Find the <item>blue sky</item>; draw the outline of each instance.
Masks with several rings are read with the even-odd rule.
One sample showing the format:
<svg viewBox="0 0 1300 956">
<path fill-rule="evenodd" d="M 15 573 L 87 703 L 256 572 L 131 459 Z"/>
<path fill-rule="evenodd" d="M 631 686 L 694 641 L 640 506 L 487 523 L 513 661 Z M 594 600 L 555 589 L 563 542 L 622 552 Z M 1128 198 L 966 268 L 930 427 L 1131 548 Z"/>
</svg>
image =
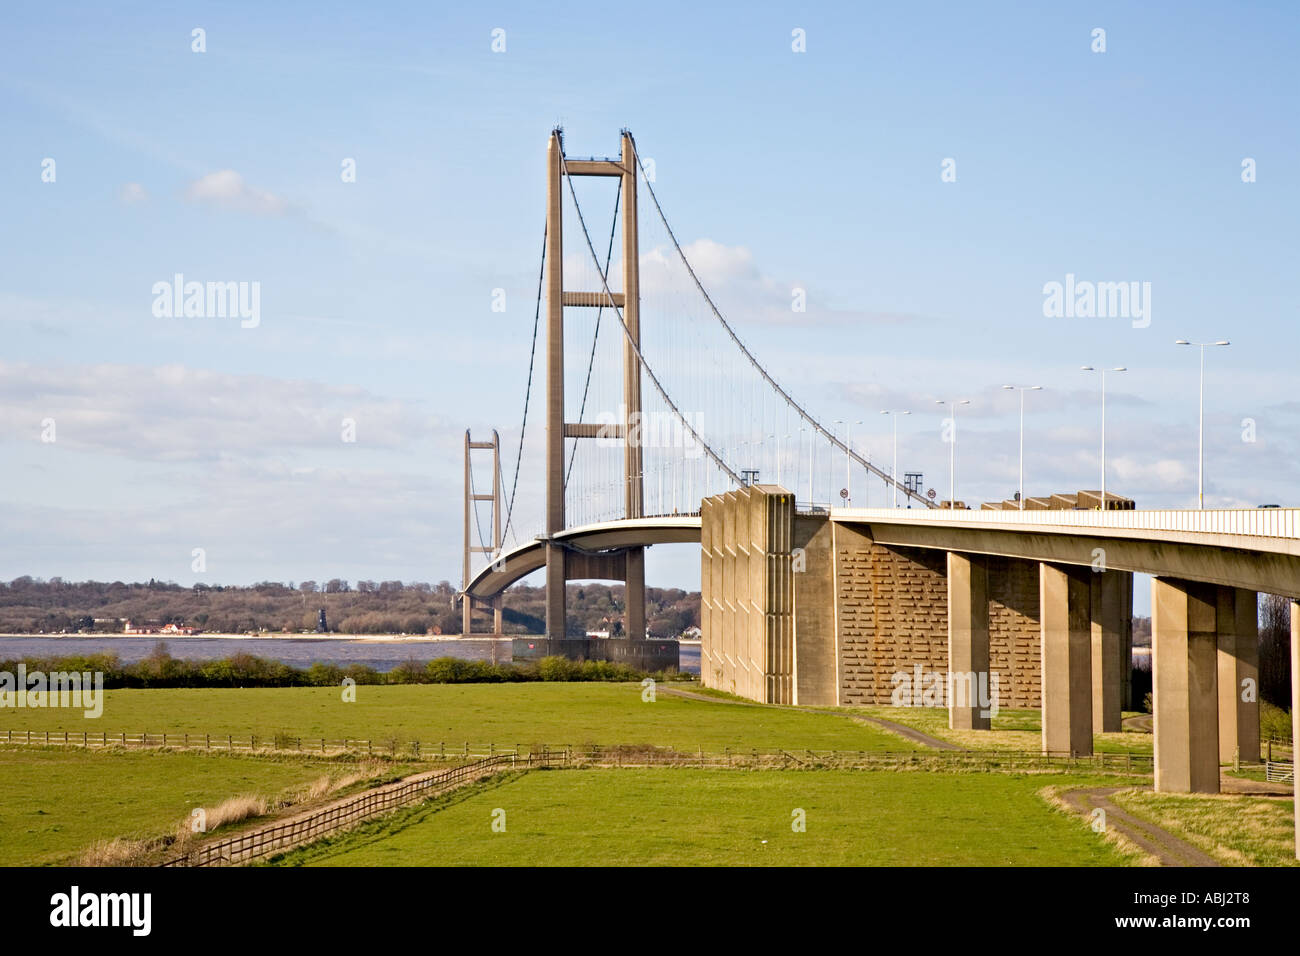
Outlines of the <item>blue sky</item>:
<svg viewBox="0 0 1300 956">
<path fill-rule="evenodd" d="M 967 5 L 749 4 L 733 8 L 667 3 L 623 9 L 605 4 L 161 4 L 21 6 L 9 11 L 0 41 L 0 205 L 5 225 L 0 270 L 0 449 L 7 464 L 0 487 L 0 576 L 236 581 L 344 578 L 459 580 L 462 433 L 500 428 L 512 467 L 527 365 L 544 198 L 544 145 L 551 126 L 562 123 L 571 155 L 613 154 L 625 125 L 656 164 L 656 188 L 679 238 L 733 266 L 700 269 L 715 298 L 756 354 L 822 419 L 863 419 L 861 442 L 880 460 L 889 437 L 881 407 L 914 410 L 900 431 L 900 463 L 946 495 L 947 459 L 934 398 L 966 397 L 960 444 L 961 497 L 978 502 L 1015 492 L 1018 414 L 1003 382 L 1047 385 L 1027 404 L 1027 492 L 1097 486 L 1098 384 L 1079 365 L 1127 365 L 1109 380 L 1108 485 L 1146 507 L 1191 507 L 1196 497 L 1196 355 L 1173 339 L 1233 340 L 1207 357 L 1207 505 L 1297 504 L 1295 263 L 1297 256 L 1297 9 L 1292 4 L 1023 4 Z M 192 279 L 260 282 L 260 324 L 251 329 L 230 318 L 156 318 L 151 287 L 179 272 Z M 1151 283 L 1151 322 L 1043 316 L 1043 285 L 1066 278 Z M 650 583 L 698 587 L 698 558 L 682 547 L 651 556 Z M 777 319 L 794 286 L 808 290 L 808 313 Z M 340 442 L 341 418 L 356 420 L 357 442 Z M 192 548 L 205 548 L 207 571 L 192 572 Z M 957 182 L 941 182 L 943 159 L 955 159 Z M 343 159 L 356 159 L 356 182 L 340 180 Z M 494 288 L 507 290 L 507 311 L 491 311 Z M 206 30 L 206 52 L 192 52 L 192 29 Z M 1243 159 L 1255 159 L 1257 182 L 1242 182 Z M 791 51 L 793 29 L 806 31 L 806 53 Z M 506 52 L 491 51 L 493 29 L 505 29 Z M 1106 30 L 1106 52 L 1092 52 L 1094 28 Z M 55 160 L 55 182 L 42 182 L 44 159 Z"/>
</svg>

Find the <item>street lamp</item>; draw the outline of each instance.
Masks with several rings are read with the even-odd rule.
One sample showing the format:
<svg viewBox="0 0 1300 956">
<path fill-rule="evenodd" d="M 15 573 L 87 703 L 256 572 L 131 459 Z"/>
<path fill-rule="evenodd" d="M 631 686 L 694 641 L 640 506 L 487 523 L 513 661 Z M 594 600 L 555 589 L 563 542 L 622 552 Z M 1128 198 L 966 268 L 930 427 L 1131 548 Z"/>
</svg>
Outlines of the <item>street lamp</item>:
<svg viewBox="0 0 1300 956">
<path fill-rule="evenodd" d="M 936 404 L 949 406 L 952 410 L 952 429 L 950 449 L 950 510 L 955 510 L 955 448 L 957 439 L 956 415 L 958 406 L 971 404 L 969 400 L 959 400 L 948 402 L 941 400 L 936 400 Z"/>
<path fill-rule="evenodd" d="M 1209 343 L 1196 343 L 1181 339 L 1174 344 L 1200 347 L 1200 388 L 1198 430 L 1198 509 L 1203 509 L 1204 505 L 1203 494 L 1203 482 L 1204 460 L 1203 450 L 1204 398 L 1204 388 L 1205 348 L 1213 346 L 1227 346 L 1231 343 L 1225 339 Z"/>
<path fill-rule="evenodd" d="M 1023 475 L 1024 443 L 1024 392 L 1030 390 L 1042 390 L 1043 386 L 1025 386 L 1003 385 L 1003 389 L 1020 391 L 1020 429 L 1019 470 L 1019 510 L 1023 511 L 1025 507 L 1025 501 Z"/>
<path fill-rule="evenodd" d="M 1101 379 L 1101 482 L 1100 486 L 1101 496 L 1101 507 L 1104 512 L 1108 507 L 1106 495 L 1106 446 L 1105 385 L 1105 377 L 1108 370 L 1104 368 L 1099 369 L 1091 366 L 1082 366 L 1080 370 L 1091 371 L 1100 371 Z M 1126 367 L 1113 367 L 1108 371 L 1117 372 L 1127 371 Z"/>
<path fill-rule="evenodd" d="M 910 415 L 910 411 L 898 410 L 882 410 L 880 414 L 893 416 L 893 464 L 891 472 L 891 480 L 893 487 L 893 507 L 898 508 L 897 495 L 898 490 L 897 475 L 897 425 L 899 416 Z"/>
</svg>

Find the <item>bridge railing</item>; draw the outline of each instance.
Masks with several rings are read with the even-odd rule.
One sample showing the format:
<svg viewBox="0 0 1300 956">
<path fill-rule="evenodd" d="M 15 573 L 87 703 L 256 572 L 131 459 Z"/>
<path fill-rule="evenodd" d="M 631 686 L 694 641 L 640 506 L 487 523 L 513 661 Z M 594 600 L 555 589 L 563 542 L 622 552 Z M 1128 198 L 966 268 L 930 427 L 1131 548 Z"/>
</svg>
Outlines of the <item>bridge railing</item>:
<svg viewBox="0 0 1300 956">
<path fill-rule="evenodd" d="M 931 510 L 883 508 L 834 508 L 830 517 L 839 520 L 864 520 L 1007 525 L 1026 525 L 1097 528 L 1104 529 L 1218 534 L 1278 538 L 1300 538 L 1300 509 L 1288 508 L 1201 510 L 1036 510 L 1014 511 L 990 510 Z"/>
</svg>

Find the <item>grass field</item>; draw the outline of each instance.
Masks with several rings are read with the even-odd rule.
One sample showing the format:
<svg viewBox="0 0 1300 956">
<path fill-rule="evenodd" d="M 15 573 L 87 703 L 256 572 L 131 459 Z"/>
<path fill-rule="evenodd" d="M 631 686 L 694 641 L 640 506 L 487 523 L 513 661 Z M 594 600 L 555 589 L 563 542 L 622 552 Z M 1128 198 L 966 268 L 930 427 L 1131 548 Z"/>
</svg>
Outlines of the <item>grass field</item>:
<svg viewBox="0 0 1300 956">
<path fill-rule="evenodd" d="M 532 866 L 713 865 L 1123 865 L 1131 859 L 1089 830 L 1085 821 L 1053 809 L 1037 792 L 1049 783 L 1108 782 L 1105 777 L 841 771 L 709 771 L 677 770 L 563 770 L 510 775 L 373 823 L 333 841 L 290 854 L 281 863 L 340 866 L 407 865 Z M 806 832 L 792 832 L 792 813 L 799 808 L 806 813 Z M 505 833 L 492 830 L 493 811 L 505 811 Z"/>
<path fill-rule="evenodd" d="M 1143 818 L 1150 820 L 1229 865 L 1292 866 L 1300 865 L 1296 858 L 1293 800 L 1229 795 L 1161 794 L 1144 791 L 1118 793 L 1111 799 L 1118 805 Z"/>
<path fill-rule="evenodd" d="M 255 793 L 270 797 L 329 775 L 341 775 L 353 769 L 349 764 L 336 761 L 273 759 L 195 753 L 95 751 L 0 747 L 0 866 L 35 865 L 65 862 L 96 841 L 120 837 L 154 837 L 170 832 L 197 807 L 209 808 L 234 795 Z"/>
<path fill-rule="evenodd" d="M 90 720 L 74 709 L 0 709 L 0 741 L 6 730 L 69 731 L 75 734 L 163 732 L 269 737 L 276 733 L 312 738 L 418 739 L 425 743 L 510 748 L 516 745 L 651 744 L 687 749 L 778 748 L 873 750 L 912 750 L 916 747 L 894 734 L 855 722 L 851 716 L 678 698 L 661 691 L 653 703 L 643 702 L 640 684 L 532 683 L 382 686 L 357 686 L 355 703 L 344 703 L 337 688 L 161 689 L 106 691 L 102 718 Z"/>
</svg>

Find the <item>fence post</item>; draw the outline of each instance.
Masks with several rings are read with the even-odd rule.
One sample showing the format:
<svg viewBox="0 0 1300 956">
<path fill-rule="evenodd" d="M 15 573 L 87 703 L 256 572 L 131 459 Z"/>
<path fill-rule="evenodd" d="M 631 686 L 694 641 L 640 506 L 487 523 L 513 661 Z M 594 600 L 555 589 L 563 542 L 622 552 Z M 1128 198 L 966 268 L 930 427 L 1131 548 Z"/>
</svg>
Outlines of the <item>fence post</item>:
<svg viewBox="0 0 1300 956">
<path fill-rule="evenodd" d="M 372 746 L 372 740 L 368 738 L 367 743 L 367 752 L 368 756 L 372 755 L 373 751 Z"/>
<path fill-rule="evenodd" d="M 297 750 L 301 752 L 302 746 L 302 741 L 301 737 L 297 737 Z"/>
<path fill-rule="evenodd" d="M 464 756 L 467 758 L 469 754 L 469 744 L 467 740 L 464 745 Z"/>
<path fill-rule="evenodd" d="M 326 743 L 325 738 L 321 738 L 321 751 L 323 755 L 326 750 Z M 346 744 L 345 747 L 346 750 Z"/>
<path fill-rule="evenodd" d="M 233 751 L 233 736 L 228 734 L 228 751 Z"/>
</svg>

